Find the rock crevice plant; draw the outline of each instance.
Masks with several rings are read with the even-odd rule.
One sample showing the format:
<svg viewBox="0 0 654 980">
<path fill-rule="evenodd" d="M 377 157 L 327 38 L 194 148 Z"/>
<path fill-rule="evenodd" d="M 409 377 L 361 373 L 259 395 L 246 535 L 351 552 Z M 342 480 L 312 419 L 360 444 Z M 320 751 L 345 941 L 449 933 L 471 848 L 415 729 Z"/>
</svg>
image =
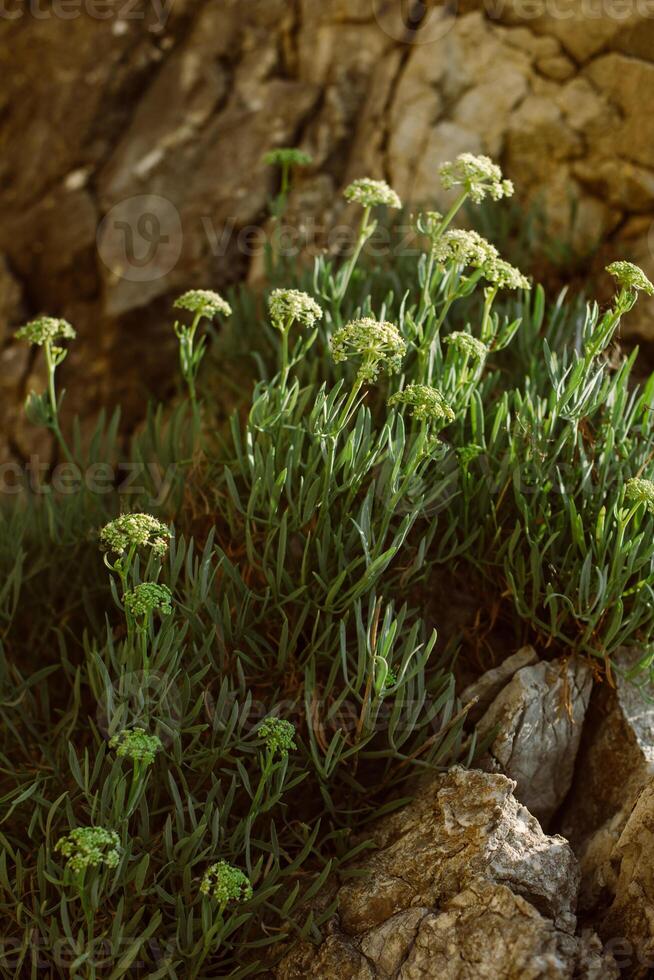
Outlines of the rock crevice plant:
<svg viewBox="0 0 654 980">
<path fill-rule="evenodd" d="M 371 822 L 400 805 L 420 775 L 473 759 L 477 741 L 455 692 L 451 656 L 465 654 L 478 622 L 442 641 L 435 629 L 461 579 L 473 588 L 480 618 L 501 619 L 503 635 L 534 643 L 541 654 L 577 651 L 606 676 L 618 645 L 648 642 L 654 620 L 654 379 L 639 388 L 631 377 L 635 354 L 623 359 L 611 345 L 621 319 L 652 286 L 640 269 L 624 261 L 608 267 L 619 287 L 609 309 L 560 300 L 547 308 L 544 295 L 478 234 L 453 227 L 462 206 L 507 197 L 513 188 L 490 159 L 464 154 L 441 169 L 453 203 L 444 215 L 428 211 L 415 219 L 423 253 L 371 266 L 364 248 L 384 210 L 397 211 L 400 199 L 387 184 L 362 177 L 348 188 L 345 198 L 363 210 L 354 252 L 339 262 L 321 257 L 307 275 L 278 264 L 265 297 L 194 290 L 176 301 L 193 322 L 175 326 L 188 398 L 173 408 L 151 407 L 124 460 L 144 479 L 134 493 L 25 494 L 0 509 L 0 749 L 4 811 L 0 847 L 0 901 L 15 958 L 0 976 L 32 976 L 37 953 L 53 978 L 72 975 L 55 953 L 64 946 L 76 977 L 247 977 L 269 972 L 282 942 L 321 939 L 335 911 L 329 900 L 316 901 L 334 868 L 346 878 Z M 21 335 L 49 350 L 52 386 L 31 417 L 61 435 L 53 373 L 72 329 L 43 317 Z M 90 468 L 121 456 L 116 418 L 100 417 L 88 450 L 75 435 L 74 456 Z M 281 165 L 284 208 L 292 169 L 306 160 L 279 150 L 268 162 Z M 174 491 L 152 498 L 151 463 L 170 471 Z M 216 317 L 231 317 L 213 349 L 197 331 Z M 229 376 L 235 400 L 225 418 L 214 393 Z M 244 363 L 258 367 L 254 386 L 236 372 Z M 450 590 L 442 596 L 432 583 L 445 573 Z M 194 422 L 191 459 L 187 434 L 189 409 Z M 642 668 L 653 656 L 644 644 Z"/>
</svg>

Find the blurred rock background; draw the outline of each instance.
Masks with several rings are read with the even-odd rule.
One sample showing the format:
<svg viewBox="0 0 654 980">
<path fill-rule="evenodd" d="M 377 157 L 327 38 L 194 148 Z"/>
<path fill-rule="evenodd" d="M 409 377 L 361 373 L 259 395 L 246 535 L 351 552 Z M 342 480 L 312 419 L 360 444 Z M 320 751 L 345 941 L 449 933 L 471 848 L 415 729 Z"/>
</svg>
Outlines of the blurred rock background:
<svg viewBox="0 0 654 980">
<path fill-rule="evenodd" d="M 407 202 L 439 203 L 438 164 L 463 150 L 492 154 L 515 182 L 520 204 L 543 213 L 549 234 L 568 243 L 593 271 L 609 256 L 633 259 L 652 273 L 654 265 L 654 0 L 454 0 L 449 7 L 397 0 L 6 0 L 0 11 L 0 193 L 2 200 L 0 231 L 0 458 L 28 455 L 33 444 L 18 409 L 28 388 L 39 385 L 37 360 L 10 336 L 24 318 L 42 312 L 68 317 L 80 333 L 63 370 L 70 412 L 123 402 L 129 417 L 138 418 L 149 393 L 166 396 L 175 381 L 169 301 L 178 290 L 198 286 L 221 288 L 258 273 L 269 197 L 275 192 L 275 175 L 260 160 L 272 146 L 298 145 L 312 153 L 314 165 L 302 173 L 291 207 L 302 214 L 307 241 L 322 240 L 321 230 L 342 222 L 340 191 L 354 176 L 385 177 Z M 644 303 L 630 330 L 654 340 L 652 309 Z"/>
</svg>

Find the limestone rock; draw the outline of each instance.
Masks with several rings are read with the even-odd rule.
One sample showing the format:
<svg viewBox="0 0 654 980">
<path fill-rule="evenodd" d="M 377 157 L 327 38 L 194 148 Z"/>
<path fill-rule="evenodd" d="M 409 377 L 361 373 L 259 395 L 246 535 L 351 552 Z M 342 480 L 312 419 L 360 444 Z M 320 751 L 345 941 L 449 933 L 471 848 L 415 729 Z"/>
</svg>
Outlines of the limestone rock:
<svg viewBox="0 0 654 980">
<path fill-rule="evenodd" d="M 311 151 L 316 164 L 302 173 L 297 189 L 308 225 L 340 224 L 341 190 L 352 178 L 367 174 L 388 179 L 409 203 L 443 204 L 437 166 L 463 150 L 497 155 L 525 205 L 538 204 L 553 235 L 590 254 L 603 237 L 611 254 L 654 266 L 654 137 L 646 99 L 654 84 L 653 22 L 648 10 L 595 7 L 590 17 L 580 0 L 566 0 L 559 16 L 542 0 L 490 4 L 423 5 L 419 29 L 402 22 L 401 5 L 378 0 L 305 0 L 291 5 L 283 0 L 181 0 L 174 4 L 136 4 L 126 17 L 110 11 L 107 18 L 43 16 L 4 21 L 0 46 L 0 65 L 5 83 L 0 98 L 4 137 L 0 168 L 3 219 L 0 247 L 28 302 L 25 315 L 49 312 L 74 320 L 85 357 L 66 361 L 67 414 L 78 409 L 89 416 L 110 391 L 110 405 L 145 387 L 160 396 L 168 390 L 174 355 L 167 347 L 169 303 L 175 291 L 195 286 L 220 288 L 255 274 L 262 252 L 249 248 L 247 235 L 266 228 L 268 200 L 278 179 L 260 160 L 265 149 L 290 143 Z M 652 336 L 652 309 L 642 302 L 627 320 L 624 331 Z M 134 358 L 130 337 L 135 330 L 162 353 L 158 358 Z M 125 412 L 128 425 L 142 408 L 139 400 Z M 3 388 L 19 391 L 22 378 L 15 376 Z M 314 252 L 322 235 L 315 234 L 306 247 Z M 300 195 L 320 182 L 321 194 Z M 12 420 L 19 395 L 10 394 Z"/>
<path fill-rule="evenodd" d="M 479 723 L 480 733 L 497 732 L 488 751 L 492 764 L 516 781 L 516 795 L 544 825 L 550 820 L 566 796 L 571 783 L 584 720 L 592 689 L 592 673 L 590 668 L 580 660 L 543 662 L 520 669 L 495 700 Z"/>
<path fill-rule="evenodd" d="M 650 780 L 640 794 L 610 855 L 611 863 L 615 869 L 614 896 L 599 926 L 601 935 L 611 942 L 618 937 L 627 943 L 631 950 L 631 963 L 624 963 L 624 972 L 631 977 L 642 977 L 651 976 L 651 970 L 654 966 L 654 780 Z"/>
<path fill-rule="evenodd" d="M 275 970 L 277 980 L 368 978 L 386 980 L 508 978 L 581 978 L 610 980 L 618 975 L 614 963 L 594 934 L 575 937 L 575 907 L 579 873 L 569 845 L 560 837 L 546 837 L 535 818 L 513 797 L 513 783 L 502 775 L 456 769 L 425 784 L 413 803 L 381 821 L 372 831 L 379 850 L 364 861 L 357 877 L 339 888 L 338 911 L 322 944 L 316 948 L 306 942 L 290 950 Z"/>
<path fill-rule="evenodd" d="M 642 654 L 636 649 L 624 648 L 614 658 L 613 683 L 605 682 L 595 688 L 589 710 L 576 768 L 574 782 L 561 822 L 561 829 L 578 847 L 603 825 L 623 811 L 630 812 L 640 791 L 654 775 L 654 704 L 649 700 L 651 693 L 646 690 L 644 696 L 638 684 L 632 681 L 629 676 Z"/>
<path fill-rule="evenodd" d="M 582 873 L 580 900 L 582 908 L 600 917 L 609 909 L 609 922 L 632 922 L 628 929 L 648 947 L 652 941 L 640 908 L 654 903 L 654 887 L 648 885 L 649 859 L 646 851 L 654 775 L 654 706 L 651 688 L 644 691 L 629 678 L 641 655 L 637 649 L 622 649 L 615 659 L 614 684 L 605 683 L 595 689 L 588 714 L 573 785 L 561 821 L 561 829 L 572 841 L 579 856 Z M 639 847 L 642 851 L 637 862 L 632 859 Z"/>
<path fill-rule="evenodd" d="M 468 712 L 468 719 L 473 722 L 478 721 L 517 671 L 538 661 L 538 657 L 533 647 L 525 646 L 499 663 L 497 667 L 487 671 L 476 680 L 467 686 L 461 695 L 461 700 L 464 705 L 475 699 L 477 704 Z"/>
</svg>

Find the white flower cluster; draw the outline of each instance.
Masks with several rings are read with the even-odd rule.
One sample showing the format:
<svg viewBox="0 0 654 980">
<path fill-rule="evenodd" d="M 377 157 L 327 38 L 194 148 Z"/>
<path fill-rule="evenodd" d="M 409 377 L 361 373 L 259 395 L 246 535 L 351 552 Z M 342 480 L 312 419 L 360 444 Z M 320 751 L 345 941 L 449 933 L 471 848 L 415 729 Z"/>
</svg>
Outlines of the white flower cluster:
<svg viewBox="0 0 654 980">
<path fill-rule="evenodd" d="M 229 316 L 233 313 L 230 304 L 217 293 L 211 290 L 198 289 L 188 291 L 179 297 L 173 304 L 175 308 L 184 309 L 197 314 L 208 319 L 213 319 L 218 315 Z"/>
<path fill-rule="evenodd" d="M 483 267 L 483 274 L 487 281 L 500 288 L 513 290 L 522 289 L 529 290 L 531 285 L 527 277 L 511 264 L 500 258 L 495 258 L 487 262 Z"/>
<path fill-rule="evenodd" d="M 454 348 L 467 356 L 471 356 L 478 360 L 482 360 L 487 356 L 488 349 L 484 343 L 467 332 L 459 331 L 455 331 L 444 338 L 444 342 L 452 345 Z"/>
<path fill-rule="evenodd" d="M 23 339 L 32 344 L 42 346 L 58 339 L 75 339 L 76 331 L 69 322 L 64 319 L 42 316 L 31 321 L 20 328 L 15 333 L 16 339 Z"/>
<path fill-rule="evenodd" d="M 450 262 L 459 265 L 469 265 L 480 267 L 500 257 L 496 248 L 484 238 L 476 232 L 462 229 L 450 229 L 434 242 L 432 251 L 437 263 L 444 265 Z"/>
<path fill-rule="evenodd" d="M 442 394 L 436 387 L 419 384 L 410 384 L 405 389 L 392 395 L 388 402 L 389 406 L 404 405 L 410 408 L 412 416 L 421 421 L 434 423 L 435 422 L 451 423 L 455 417 L 454 413 Z"/>
<path fill-rule="evenodd" d="M 292 322 L 297 321 L 307 328 L 311 328 L 317 320 L 321 319 L 323 315 L 323 310 L 307 293 L 293 289 L 275 289 L 271 294 L 268 301 L 269 308 L 273 324 L 278 330 L 283 330 Z"/>
<path fill-rule="evenodd" d="M 503 178 L 501 168 L 487 156 L 464 153 L 458 156 L 455 161 L 444 163 L 440 169 L 441 181 L 445 189 L 450 189 L 456 186 L 460 186 L 464 188 L 475 203 L 480 203 L 486 196 L 490 196 L 494 201 L 513 194 L 514 190 L 512 182 Z"/>
<path fill-rule="evenodd" d="M 646 507 L 650 512 L 654 512 L 654 483 L 649 480 L 641 478 L 632 478 L 625 484 L 625 499 L 640 503 L 644 503 Z"/>
<path fill-rule="evenodd" d="M 357 378 L 364 383 L 374 381 L 382 367 L 390 373 L 400 370 L 402 358 L 406 352 L 406 345 L 395 325 L 388 322 L 380 322 L 370 316 L 351 322 L 335 331 L 330 343 L 331 353 L 336 362 L 344 361 L 353 356 L 361 356 L 362 362 Z"/>
<path fill-rule="evenodd" d="M 403 206 L 398 194 L 384 181 L 361 177 L 348 186 L 344 192 L 344 196 L 348 201 L 358 203 L 366 207 L 372 207 L 380 205 L 384 205 L 390 208 L 399 209 Z"/>
<path fill-rule="evenodd" d="M 133 547 L 150 547 L 155 555 L 162 557 L 166 553 L 171 533 L 165 525 L 150 514 L 144 513 L 133 513 L 123 515 L 106 525 L 100 532 L 100 540 L 103 548 L 119 555 Z"/>
</svg>

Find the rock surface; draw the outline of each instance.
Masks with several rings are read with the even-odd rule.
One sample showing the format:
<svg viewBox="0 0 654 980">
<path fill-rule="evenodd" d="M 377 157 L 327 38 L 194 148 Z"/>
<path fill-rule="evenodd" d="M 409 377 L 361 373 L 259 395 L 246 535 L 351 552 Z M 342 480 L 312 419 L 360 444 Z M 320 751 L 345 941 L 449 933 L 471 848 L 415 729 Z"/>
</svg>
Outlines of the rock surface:
<svg viewBox="0 0 654 980">
<path fill-rule="evenodd" d="M 497 731 L 488 750 L 491 765 L 516 781 L 516 795 L 545 827 L 566 797 L 571 784 L 585 716 L 593 685 L 591 668 L 579 660 L 542 662 L 519 669 L 496 698 L 479 723 L 480 735 Z"/>
<path fill-rule="evenodd" d="M 465 705 L 474 700 L 475 704 L 468 712 L 467 716 L 470 721 L 477 723 L 519 669 L 537 663 L 538 657 L 533 647 L 525 646 L 501 662 L 498 666 L 487 671 L 465 688 L 461 695 L 461 701 Z"/>
<path fill-rule="evenodd" d="M 513 796 L 514 783 L 502 775 L 456 769 L 424 786 L 415 802 L 381 822 L 373 833 L 378 849 L 361 868 L 363 875 L 342 886 L 338 894 L 338 913 L 324 942 L 318 947 L 300 943 L 277 966 L 276 980 L 297 980 L 310 976 L 318 980 L 381 978 L 385 980 L 507 978 L 617 977 L 612 957 L 604 955 L 596 936 L 575 937 L 578 868 L 570 847 L 561 837 L 546 837 L 538 823 Z"/>
<path fill-rule="evenodd" d="M 616 660 L 615 687 L 605 683 L 594 692 L 580 753 L 573 787 L 561 821 L 562 831 L 574 841 L 582 872 L 580 903 L 584 915 L 592 920 L 607 943 L 620 953 L 619 962 L 624 974 L 630 977 L 650 976 L 654 961 L 654 687 L 648 684 L 644 691 L 628 677 L 641 655 L 638 650 L 622 650 Z"/>
<path fill-rule="evenodd" d="M 174 4 L 148 2 L 95 4 L 43 7 L 35 17 L 24 4 L 3 19 L 0 59 L 4 84 L 0 98 L 3 132 L 0 177 L 3 219 L 0 239 L 0 344 L 23 316 L 46 311 L 69 318 L 79 329 L 79 340 L 64 367 L 69 411 L 123 400 L 128 418 L 140 415 L 147 388 L 166 394 L 174 368 L 174 344 L 168 324 L 170 298 L 183 287 L 223 285 L 246 277 L 261 255 L 267 197 L 275 190 L 275 176 L 261 164 L 261 153 L 272 146 L 300 144 L 314 155 L 314 166 L 303 174 L 293 206 L 303 205 L 309 247 L 319 229 L 340 220 L 340 190 L 354 177 L 367 173 L 390 180 L 407 201 L 439 203 L 438 163 L 463 150 L 487 152 L 499 158 L 526 204 L 536 200 L 545 209 L 550 230 L 584 250 L 608 239 L 606 254 L 635 259 L 652 271 L 652 216 L 654 212 L 654 123 L 646 110 L 654 85 L 654 20 L 646 6 L 592 8 L 578 0 L 565 5 L 564 15 L 544 2 L 437 5 L 335 0 L 181 0 Z M 3 393 L 0 426 L 18 444 L 13 390 L 24 387 L 26 358 L 3 349 Z M 629 319 L 632 328 L 651 332 L 646 304 L 639 304 L 641 320 Z M 13 284 L 7 305 L 5 266 Z"/>
</svg>

